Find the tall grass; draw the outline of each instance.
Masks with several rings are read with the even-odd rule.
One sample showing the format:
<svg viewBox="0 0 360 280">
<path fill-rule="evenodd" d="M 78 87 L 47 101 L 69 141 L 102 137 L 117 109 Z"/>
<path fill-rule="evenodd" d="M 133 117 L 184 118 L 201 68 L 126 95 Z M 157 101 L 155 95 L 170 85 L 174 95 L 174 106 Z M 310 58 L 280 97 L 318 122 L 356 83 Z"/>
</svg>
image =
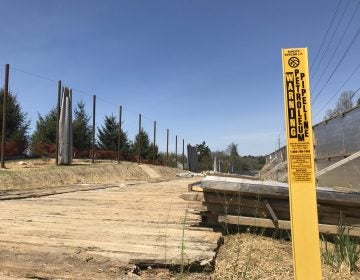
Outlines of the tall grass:
<svg viewBox="0 0 360 280">
<path fill-rule="evenodd" d="M 339 271 L 345 267 L 351 271 L 355 271 L 360 269 L 356 266 L 360 258 L 360 247 L 359 238 L 351 237 L 349 233 L 350 228 L 345 226 L 341 222 L 338 227 L 338 234 L 333 237 L 332 240 L 334 242 L 330 243 L 322 234 L 322 250 L 321 254 L 324 263 L 329 265 L 335 269 Z"/>
</svg>

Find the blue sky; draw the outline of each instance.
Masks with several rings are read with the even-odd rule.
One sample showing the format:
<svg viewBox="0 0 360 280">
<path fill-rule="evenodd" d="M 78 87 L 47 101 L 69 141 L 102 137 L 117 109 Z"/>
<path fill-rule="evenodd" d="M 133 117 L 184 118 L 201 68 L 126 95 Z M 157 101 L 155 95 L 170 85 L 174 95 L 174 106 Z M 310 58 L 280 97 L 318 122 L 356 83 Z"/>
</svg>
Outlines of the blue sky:
<svg viewBox="0 0 360 280">
<path fill-rule="evenodd" d="M 83 99 L 91 116 L 92 94 L 97 94 L 97 126 L 101 126 L 105 114 L 117 114 L 118 106 L 122 105 L 124 109 L 124 128 L 132 139 L 136 133 L 138 113 L 143 113 L 143 126 L 152 135 L 153 120 L 158 122 L 158 142 L 161 150 L 165 150 L 166 128 L 170 129 L 171 150 L 175 149 L 175 135 L 189 143 L 195 144 L 205 141 L 212 150 L 222 150 L 232 142 L 237 143 L 240 155 L 258 155 L 270 153 L 277 147 L 278 137 L 284 143 L 284 127 L 281 48 L 296 47 L 309 47 L 309 65 L 313 62 L 339 1 L 263 1 L 162 0 L 94 1 L 90 0 L 62 1 L 49 0 L 9 1 L 2 0 L 0 4 L 2 13 L 0 29 L 0 64 L 10 63 L 10 88 L 18 97 L 23 109 L 28 115 L 34 128 L 38 113 L 44 115 L 55 105 L 57 93 L 57 80 L 81 92 L 74 90 L 74 102 Z M 320 110 L 337 91 L 360 61 L 359 42 L 357 38 L 337 71 L 313 106 L 314 123 L 321 121 L 324 111 Z M 325 82 L 360 25 L 360 11 L 358 11 L 328 69 L 319 83 L 319 90 Z M 345 14 L 323 63 L 318 66 L 317 76 L 312 77 L 315 84 L 325 66 L 357 5 L 358 0 L 350 0 Z M 343 90 L 355 90 L 360 87 L 359 70 L 345 86 Z M 51 79 L 45 80 L 24 73 L 20 70 Z M 347 1 L 342 1 L 338 15 L 345 8 Z M 0 81 L 3 85 L 3 70 L 0 71 Z M 326 107 L 334 106 L 335 98 Z"/>
</svg>

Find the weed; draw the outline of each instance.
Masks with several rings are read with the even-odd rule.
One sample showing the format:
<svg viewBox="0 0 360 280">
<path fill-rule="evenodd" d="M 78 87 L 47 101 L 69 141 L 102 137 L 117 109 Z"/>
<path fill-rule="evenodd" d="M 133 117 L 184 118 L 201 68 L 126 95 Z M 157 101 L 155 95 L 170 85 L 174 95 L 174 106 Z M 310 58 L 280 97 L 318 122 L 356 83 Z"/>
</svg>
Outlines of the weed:
<svg viewBox="0 0 360 280">
<path fill-rule="evenodd" d="M 169 210 L 167 214 L 165 229 L 164 244 L 164 254 L 165 264 L 167 264 L 167 233 L 169 221 L 171 209 L 172 204 L 172 200 L 171 199 L 169 206 Z"/>
<path fill-rule="evenodd" d="M 360 257 L 360 251 L 359 240 L 350 236 L 349 233 L 350 228 L 345 226 L 340 222 L 338 229 L 338 234 L 333 237 L 333 246 L 330 245 L 326 238 L 322 234 L 322 245 L 323 243 L 322 254 L 323 262 L 331 266 L 337 270 L 340 271 L 345 264 L 351 272 L 359 269 L 356 264 Z"/>
<path fill-rule="evenodd" d="M 185 211 L 183 222 L 182 233 L 181 250 L 181 259 L 180 274 L 182 278 L 184 274 L 185 260 L 185 232 L 186 224 L 187 220 L 188 208 L 186 208 Z"/>
</svg>

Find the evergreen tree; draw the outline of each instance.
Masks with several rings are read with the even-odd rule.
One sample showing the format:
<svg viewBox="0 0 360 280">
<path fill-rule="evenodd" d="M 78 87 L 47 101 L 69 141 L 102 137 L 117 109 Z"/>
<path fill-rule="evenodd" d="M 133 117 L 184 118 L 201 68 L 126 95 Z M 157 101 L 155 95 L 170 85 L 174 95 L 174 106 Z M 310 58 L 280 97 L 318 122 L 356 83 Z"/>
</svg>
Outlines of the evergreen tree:
<svg viewBox="0 0 360 280">
<path fill-rule="evenodd" d="M 74 111 L 73 130 L 73 146 L 79 150 L 87 150 L 91 146 L 92 140 L 92 128 L 89 124 L 90 118 L 87 114 L 85 110 L 85 102 L 81 101 L 77 103 L 77 107 Z"/>
<path fill-rule="evenodd" d="M 6 138 L 6 142 L 15 142 L 17 147 L 16 148 L 15 154 L 19 155 L 23 154 L 26 149 L 28 145 L 29 137 L 28 132 L 29 126 L 29 122 L 27 119 L 27 114 L 23 112 L 21 107 L 17 99 L 16 95 L 9 92 L 7 100 L 7 113 Z M 4 94 L 4 90 L 0 88 L 0 141 L 2 134 L 3 100 Z"/>
<path fill-rule="evenodd" d="M 36 128 L 32 135 L 31 140 L 31 144 L 30 149 L 32 156 L 54 156 L 55 152 L 56 136 L 56 126 L 57 112 L 56 107 L 49 111 L 43 118 L 39 113 L 38 115 L 38 119 L 36 123 Z"/>
<path fill-rule="evenodd" d="M 57 112 L 56 108 L 53 108 L 52 110 L 43 117 L 39 114 L 38 119 L 36 123 L 36 128 L 32 136 L 32 142 L 35 143 L 40 143 L 55 144 L 56 142 L 56 126 Z"/>
<path fill-rule="evenodd" d="M 139 133 L 135 136 L 135 140 L 132 144 L 131 149 L 132 154 L 137 157 L 138 155 L 138 148 L 139 138 L 140 140 L 140 145 L 141 143 L 140 151 L 140 155 L 141 159 L 152 160 L 153 156 L 153 143 L 150 143 L 149 137 L 147 132 L 142 129 L 141 129 L 140 133 Z M 155 145 L 155 159 L 158 159 L 160 156 L 158 151 L 158 147 L 159 146 Z"/>
<path fill-rule="evenodd" d="M 204 141 L 200 144 L 196 144 L 196 149 L 198 153 L 198 157 L 200 162 L 202 161 L 202 159 L 211 155 L 211 151 L 209 147 L 207 146 L 205 141 Z"/>
<path fill-rule="evenodd" d="M 159 152 L 159 149 L 157 145 L 155 145 L 154 154 L 155 160 L 159 160 L 161 156 Z M 149 154 L 147 159 L 153 159 L 153 149 L 154 145 L 153 142 L 151 142 L 149 148 Z"/>
<path fill-rule="evenodd" d="M 104 125 L 100 128 L 98 128 L 98 144 L 100 148 L 101 149 L 106 150 L 117 151 L 118 149 L 118 138 L 119 124 L 116 120 L 116 118 L 112 115 L 110 116 L 105 116 Z M 128 153 L 130 145 L 128 140 L 127 133 L 126 133 L 122 130 L 121 129 L 120 136 L 120 151 L 123 153 Z"/>
<path fill-rule="evenodd" d="M 204 141 L 200 144 L 196 144 L 196 148 L 200 165 L 200 170 L 208 170 L 212 169 L 212 164 L 213 164 L 211 156 L 211 151 L 209 147 L 207 146 L 205 141 Z"/>
</svg>

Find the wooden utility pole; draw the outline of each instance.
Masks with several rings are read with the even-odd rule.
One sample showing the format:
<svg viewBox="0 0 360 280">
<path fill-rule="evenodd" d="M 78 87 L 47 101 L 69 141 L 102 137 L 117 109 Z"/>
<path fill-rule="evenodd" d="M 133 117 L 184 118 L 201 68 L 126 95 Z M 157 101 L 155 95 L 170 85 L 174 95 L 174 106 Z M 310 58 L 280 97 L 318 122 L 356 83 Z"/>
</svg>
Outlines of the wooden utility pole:
<svg viewBox="0 0 360 280">
<path fill-rule="evenodd" d="M 93 122 L 92 139 L 92 161 L 93 165 L 95 161 L 95 125 L 96 115 L 95 117 L 96 111 L 96 95 L 93 95 Z"/>
<path fill-rule="evenodd" d="M 140 160 L 141 154 L 141 114 L 139 114 L 139 125 L 138 140 L 138 164 L 141 164 L 141 158 Z"/>
<path fill-rule="evenodd" d="M 184 166 L 185 162 L 185 158 L 184 147 L 184 138 L 182 141 L 182 159 L 183 171 L 185 168 L 185 164 Z"/>
<path fill-rule="evenodd" d="M 167 129 L 167 141 L 166 156 L 166 166 L 168 166 L 169 152 L 169 129 Z"/>
<path fill-rule="evenodd" d="M 120 162 L 120 156 L 121 146 L 120 148 L 121 143 L 121 139 L 122 125 L 122 106 L 120 106 L 119 111 L 119 124 L 118 141 L 118 151 L 117 160 L 119 164 Z"/>
<path fill-rule="evenodd" d="M 56 141 L 55 158 L 55 162 L 57 166 L 59 164 L 59 160 L 58 156 L 59 152 L 59 130 L 60 112 L 61 92 L 62 84 L 61 80 L 60 79 L 58 82 L 58 91 L 57 106 L 57 110 L 56 127 Z"/>
<path fill-rule="evenodd" d="M 178 137 L 176 134 L 175 141 L 175 162 L 176 166 L 174 167 L 177 167 L 177 155 L 178 151 L 177 148 L 178 141 Z"/>
<path fill-rule="evenodd" d="M 156 139 L 156 121 L 154 121 L 154 128 L 153 143 L 153 165 L 155 165 L 155 155 Z"/>
<path fill-rule="evenodd" d="M 9 64 L 6 64 L 5 67 L 5 80 L 4 87 L 3 106 L 3 112 L 2 127 L 1 156 L 1 168 L 5 168 L 5 164 L 4 160 L 5 156 L 5 146 L 6 138 L 7 118 L 7 98 L 8 94 L 9 74 Z"/>
</svg>

